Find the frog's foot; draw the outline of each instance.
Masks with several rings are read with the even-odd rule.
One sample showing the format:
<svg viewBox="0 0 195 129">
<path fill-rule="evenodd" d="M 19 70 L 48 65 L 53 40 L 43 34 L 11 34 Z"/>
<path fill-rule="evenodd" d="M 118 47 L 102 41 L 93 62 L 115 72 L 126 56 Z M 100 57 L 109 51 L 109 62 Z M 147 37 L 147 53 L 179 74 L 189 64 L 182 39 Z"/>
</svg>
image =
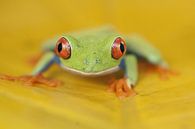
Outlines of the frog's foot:
<svg viewBox="0 0 195 129">
<path fill-rule="evenodd" d="M 164 80 L 169 79 L 169 75 L 170 76 L 174 75 L 173 76 L 180 74 L 178 72 L 171 70 L 170 69 L 159 66 L 154 65 L 154 66 L 149 67 L 149 72 L 152 71 L 153 71 L 157 73 L 158 73 L 159 77 Z"/>
<path fill-rule="evenodd" d="M 0 79 L 5 80 L 12 81 L 16 81 L 21 82 L 27 85 L 34 86 L 37 84 L 41 84 L 51 87 L 55 87 L 61 84 L 61 82 L 57 80 L 51 79 L 46 78 L 44 77 L 40 74 L 38 75 L 34 75 L 36 76 L 31 75 L 27 75 L 16 77 L 17 76 L 4 75 L 0 75 Z"/>
<path fill-rule="evenodd" d="M 165 64 L 157 65 L 152 64 L 144 60 L 140 60 L 139 63 L 139 69 L 141 69 L 141 71 L 145 71 L 147 73 L 157 73 L 159 75 L 160 79 L 167 80 L 165 79 L 169 79 L 170 76 L 180 75 L 179 74 L 177 71 L 169 69 L 166 63 Z"/>
<path fill-rule="evenodd" d="M 116 96 L 120 98 L 122 98 L 130 96 L 135 96 L 136 94 L 134 90 L 133 91 L 132 86 L 127 84 L 127 80 L 126 78 L 122 78 L 118 80 L 114 80 L 109 86 L 108 91 L 113 92 L 115 92 Z"/>
</svg>

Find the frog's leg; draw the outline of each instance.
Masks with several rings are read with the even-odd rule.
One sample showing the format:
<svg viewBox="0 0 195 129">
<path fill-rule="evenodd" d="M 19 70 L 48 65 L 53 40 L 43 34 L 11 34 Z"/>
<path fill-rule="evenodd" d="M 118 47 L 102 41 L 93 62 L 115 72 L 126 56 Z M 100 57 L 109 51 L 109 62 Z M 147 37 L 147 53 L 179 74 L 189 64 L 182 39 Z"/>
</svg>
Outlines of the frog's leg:
<svg viewBox="0 0 195 129">
<path fill-rule="evenodd" d="M 55 63 L 60 64 L 60 60 L 59 60 L 58 56 L 55 55 L 54 52 L 46 52 L 40 60 L 36 65 L 32 73 L 30 74 L 33 75 L 37 75 L 42 73 L 48 69 L 49 67 Z"/>
<path fill-rule="evenodd" d="M 127 49 L 127 53 L 132 53 L 138 56 L 139 57 L 143 58 L 148 61 L 148 62 L 152 64 L 161 66 L 162 67 L 168 67 L 167 63 L 166 62 L 161 55 L 161 53 L 153 46 L 147 41 L 141 37 L 137 35 L 133 35 L 126 38 Z"/>
<path fill-rule="evenodd" d="M 0 79 L 13 81 L 17 81 L 24 82 L 26 84 L 30 85 L 39 84 L 43 84 L 49 86 L 55 86 L 59 85 L 60 82 L 56 80 L 54 80 L 48 79 L 42 76 L 42 73 L 48 69 L 51 65 L 55 63 L 59 64 L 60 62 L 58 57 L 52 52 L 46 52 L 40 60 L 35 67 L 35 68 L 31 74 L 30 75 L 26 75 L 17 77 L 13 76 L 5 75 L 0 76 Z"/>
<path fill-rule="evenodd" d="M 55 80 L 51 80 L 46 78 L 42 76 L 43 71 L 44 72 L 55 63 L 58 64 L 60 64 L 60 60 L 59 60 L 58 56 L 55 55 L 55 53 L 50 51 L 51 52 L 46 52 L 37 64 L 34 69 L 30 76 L 27 76 L 27 79 L 28 83 L 32 83 L 30 84 L 37 83 L 44 84 L 50 86 L 57 86 L 59 83 L 59 81 Z M 29 80 L 28 77 L 32 78 L 31 77 L 33 78 Z M 25 77 L 24 75 L 23 77 Z"/>
<path fill-rule="evenodd" d="M 114 82 L 110 85 L 109 90 L 115 92 L 117 96 L 121 98 L 121 97 L 134 96 L 136 94 L 133 89 L 132 86 L 134 86 L 136 83 L 138 78 L 137 61 L 137 57 L 134 55 L 131 54 L 127 55 L 122 59 L 120 64 L 119 66 L 125 73 L 125 74 L 124 78 L 122 78 L 118 80 L 112 81 Z"/>
<path fill-rule="evenodd" d="M 161 55 L 159 51 L 147 41 L 141 37 L 137 35 L 133 35 L 126 38 L 127 49 L 127 53 L 132 53 L 136 55 L 141 58 L 145 59 L 150 65 L 147 66 L 150 66 L 151 70 L 158 72 L 161 77 L 166 76 L 170 74 L 174 74 L 176 73 L 170 70 L 169 71 L 168 65 Z"/>
<path fill-rule="evenodd" d="M 48 79 L 42 76 L 42 72 L 43 73 L 51 66 L 55 63 L 58 64 L 60 64 L 60 61 L 58 57 L 54 52 L 55 46 L 56 46 L 56 42 L 58 38 L 58 36 L 54 37 L 56 38 L 50 39 L 48 40 L 43 43 L 41 56 L 39 57 L 41 58 L 37 59 L 36 65 L 34 69 L 31 74 L 32 75 L 24 76 L 20 76 L 25 80 L 23 81 L 27 81 L 30 84 L 34 84 L 39 83 L 44 84 L 50 86 L 57 86 L 59 83 L 59 81 L 55 80 Z"/>
</svg>

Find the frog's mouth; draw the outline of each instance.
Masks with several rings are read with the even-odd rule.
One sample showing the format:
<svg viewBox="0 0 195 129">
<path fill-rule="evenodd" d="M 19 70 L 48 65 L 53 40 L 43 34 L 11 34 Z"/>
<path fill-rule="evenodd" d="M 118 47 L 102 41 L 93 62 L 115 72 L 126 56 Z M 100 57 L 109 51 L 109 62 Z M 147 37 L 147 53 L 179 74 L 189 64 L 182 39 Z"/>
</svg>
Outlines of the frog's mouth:
<svg viewBox="0 0 195 129">
<path fill-rule="evenodd" d="M 111 68 L 101 71 L 95 72 L 85 72 L 71 68 L 63 65 L 60 66 L 65 70 L 70 72 L 74 74 L 77 74 L 87 76 L 99 76 L 109 74 L 117 71 L 120 70 L 119 66 L 118 66 Z"/>
</svg>

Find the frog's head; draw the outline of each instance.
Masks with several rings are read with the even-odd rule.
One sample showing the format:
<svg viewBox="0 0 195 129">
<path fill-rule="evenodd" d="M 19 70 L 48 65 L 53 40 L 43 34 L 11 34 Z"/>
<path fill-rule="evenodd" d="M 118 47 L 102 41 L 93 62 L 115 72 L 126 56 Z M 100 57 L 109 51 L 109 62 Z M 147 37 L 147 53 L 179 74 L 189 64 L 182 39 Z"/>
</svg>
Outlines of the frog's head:
<svg viewBox="0 0 195 129">
<path fill-rule="evenodd" d="M 125 42 L 121 36 L 117 35 L 112 35 L 105 37 L 101 39 L 89 37 L 86 39 L 79 39 L 79 40 L 71 36 L 67 35 L 62 37 L 57 41 L 55 51 L 56 53 L 60 58 L 61 63 L 62 67 L 75 72 L 86 75 L 97 75 L 102 73 L 106 73 L 118 68 L 117 66 L 119 65 L 122 58 L 126 51 L 126 46 Z"/>
</svg>

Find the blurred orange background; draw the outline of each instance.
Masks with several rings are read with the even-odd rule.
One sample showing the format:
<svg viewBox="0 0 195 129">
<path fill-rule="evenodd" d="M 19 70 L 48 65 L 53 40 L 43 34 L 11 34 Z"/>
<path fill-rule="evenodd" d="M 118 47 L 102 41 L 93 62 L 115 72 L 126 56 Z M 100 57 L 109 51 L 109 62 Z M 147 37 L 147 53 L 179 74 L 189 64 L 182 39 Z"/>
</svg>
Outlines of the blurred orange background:
<svg viewBox="0 0 195 129">
<path fill-rule="evenodd" d="M 129 128 L 138 129 L 142 128 L 157 129 L 177 129 L 182 128 L 189 129 L 194 128 L 195 113 L 194 108 L 195 92 L 195 69 L 194 71 L 195 63 L 194 57 L 195 53 L 195 0 L 96 0 L 54 0 L 56 1 L 20 0 L 15 1 L 7 0 L 0 0 L 0 7 L 0 73 L 19 75 L 28 73 L 33 69 L 25 62 L 30 58 L 40 52 L 42 41 L 61 33 L 109 24 L 113 25 L 121 32 L 125 34 L 130 34 L 135 32 L 145 37 L 160 50 L 169 63 L 171 68 L 180 72 L 180 76 L 172 77 L 166 81 L 162 81 L 155 74 L 149 74 L 141 73 L 139 82 L 135 89 L 139 93 L 136 97 L 123 100 L 119 100 L 112 94 L 106 92 L 106 83 L 101 82 L 102 78 L 94 79 L 83 78 L 66 73 L 62 73 L 59 68 L 55 67 L 46 75 L 65 81 L 64 85 L 54 89 L 41 86 L 39 87 L 26 87 L 19 83 L 14 83 L 0 80 L 0 128 L 4 129 L 21 128 L 26 128 L 30 129 L 39 128 L 43 129 L 64 128 L 110 128 L 114 129 L 121 128 Z"/>
</svg>

